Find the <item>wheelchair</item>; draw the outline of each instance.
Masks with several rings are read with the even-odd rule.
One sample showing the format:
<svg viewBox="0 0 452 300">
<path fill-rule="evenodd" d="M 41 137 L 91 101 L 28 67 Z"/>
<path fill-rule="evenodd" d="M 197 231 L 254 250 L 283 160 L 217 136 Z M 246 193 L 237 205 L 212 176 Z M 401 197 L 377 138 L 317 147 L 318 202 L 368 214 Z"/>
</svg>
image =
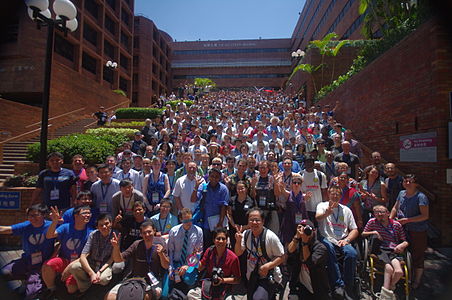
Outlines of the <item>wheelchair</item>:
<svg viewBox="0 0 452 300">
<path fill-rule="evenodd" d="M 373 241 L 373 239 L 363 238 L 361 241 L 362 252 L 360 253 L 364 268 L 362 270 L 362 278 L 366 278 L 366 286 L 374 299 L 378 299 L 380 289 L 383 284 L 383 280 L 385 264 L 379 260 L 376 254 L 371 253 Z M 403 274 L 396 286 L 396 290 L 394 292 L 400 300 L 404 298 L 407 300 L 411 299 L 410 291 L 412 274 L 412 265 L 411 253 L 407 250 L 404 254 L 404 260 L 400 261 L 403 273 Z"/>
</svg>

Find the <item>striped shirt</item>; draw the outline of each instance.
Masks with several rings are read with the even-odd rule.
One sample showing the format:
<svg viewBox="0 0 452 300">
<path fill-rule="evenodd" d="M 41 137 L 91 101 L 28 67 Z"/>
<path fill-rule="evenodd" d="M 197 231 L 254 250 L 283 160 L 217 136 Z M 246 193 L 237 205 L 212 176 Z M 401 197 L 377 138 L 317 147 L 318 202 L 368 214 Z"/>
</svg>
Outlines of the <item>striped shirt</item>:
<svg viewBox="0 0 452 300">
<path fill-rule="evenodd" d="M 402 226 L 399 222 L 389 219 L 389 223 L 387 227 L 384 226 L 378 221 L 374 218 L 369 220 L 364 229 L 364 232 L 377 231 L 381 236 L 383 240 L 382 247 L 387 247 L 394 248 L 398 244 L 406 240 L 406 236 Z"/>
</svg>

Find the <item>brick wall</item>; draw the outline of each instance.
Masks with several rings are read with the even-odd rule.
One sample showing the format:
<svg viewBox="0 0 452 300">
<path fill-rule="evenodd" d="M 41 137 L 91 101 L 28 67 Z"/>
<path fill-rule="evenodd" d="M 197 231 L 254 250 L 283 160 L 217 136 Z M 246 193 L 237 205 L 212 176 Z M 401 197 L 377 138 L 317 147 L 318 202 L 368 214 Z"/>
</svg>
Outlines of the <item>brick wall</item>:
<svg viewBox="0 0 452 300">
<path fill-rule="evenodd" d="M 336 100 L 342 101 L 337 111 L 337 119 L 347 127 L 353 130 L 356 137 L 366 145 L 375 151 L 380 151 L 386 160 L 395 162 L 403 172 L 416 174 L 420 183 L 437 197 L 430 202 L 430 221 L 440 228 L 444 245 L 452 245 L 452 228 L 449 221 L 452 209 L 451 186 L 446 184 L 446 168 L 451 168 L 452 164 L 447 155 L 448 146 L 447 127 L 449 119 L 448 94 L 452 86 L 452 49 L 445 30 L 434 20 L 430 20 L 373 62 L 362 71 L 322 100 L 321 104 L 334 104 Z M 400 162 L 399 147 L 399 136 L 426 132 L 437 132 L 437 163 Z"/>
<path fill-rule="evenodd" d="M 0 225 L 8 226 L 25 221 L 27 220 L 26 215 L 26 208 L 30 207 L 32 194 L 35 188 L 27 188 L 22 187 L 18 188 L 6 188 L 1 191 L 16 191 L 20 192 L 20 196 L 21 200 L 20 205 L 20 209 L 16 210 L 0 210 Z M 9 235 L 0 235 L 0 244 L 4 246 L 16 246 L 20 245 L 20 237 Z"/>
<path fill-rule="evenodd" d="M 0 98 L 1 115 L 0 120 L 0 141 L 17 135 L 24 132 L 24 127 L 40 121 L 41 119 L 41 109 L 36 107 L 6 100 Z M 24 113 L 25 110 L 28 113 Z M 10 125 L 14 124 L 14 126 Z"/>
</svg>

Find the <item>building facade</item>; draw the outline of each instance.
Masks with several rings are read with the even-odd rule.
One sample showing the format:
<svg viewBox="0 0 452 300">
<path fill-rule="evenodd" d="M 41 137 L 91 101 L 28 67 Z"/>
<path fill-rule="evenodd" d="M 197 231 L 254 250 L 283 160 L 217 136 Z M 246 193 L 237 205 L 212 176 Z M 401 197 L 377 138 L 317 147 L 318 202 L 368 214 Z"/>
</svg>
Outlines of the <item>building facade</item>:
<svg viewBox="0 0 452 300">
<path fill-rule="evenodd" d="M 136 16 L 134 24 L 135 29 L 134 34 L 133 69 L 133 82 L 132 105 L 143 107 L 149 106 L 154 103 L 160 95 L 168 95 L 171 90 L 171 65 L 170 60 L 171 50 L 170 45 L 172 38 L 166 32 L 159 30 L 152 21 L 142 16 Z"/>
<path fill-rule="evenodd" d="M 279 89 L 290 72 L 290 51 L 291 39 L 259 39 L 257 40 L 232 40 L 175 42 L 171 44 L 173 51 L 172 61 L 173 79 L 173 88 L 178 88 L 192 83 L 195 77 L 206 77 L 211 79 L 216 83 L 218 88 L 248 88 L 253 86 Z"/>
</svg>

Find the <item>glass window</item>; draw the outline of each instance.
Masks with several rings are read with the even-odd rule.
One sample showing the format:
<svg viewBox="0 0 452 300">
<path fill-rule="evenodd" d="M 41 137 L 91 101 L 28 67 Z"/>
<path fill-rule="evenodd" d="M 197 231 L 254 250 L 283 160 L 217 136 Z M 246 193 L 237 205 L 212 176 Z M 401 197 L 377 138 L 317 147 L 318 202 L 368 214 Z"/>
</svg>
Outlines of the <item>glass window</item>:
<svg viewBox="0 0 452 300">
<path fill-rule="evenodd" d="M 110 57 L 110 58 L 114 59 L 115 55 L 115 49 L 113 45 L 111 44 L 106 40 L 104 40 L 104 53 Z"/>
<path fill-rule="evenodd" d="M 84 39 L 88 41 L 95 46 L 97 46 L 97 31 L 95 30 L 87 24 L 85 22 L 84 27 L 83 35 Z"/>
<path fill-rule="evenodd" d="M 96 19 L 98 19 L 99 7 L 99 6 L 95 0 L 85 0 L 85 9 Z"/>
<path fill-rule="evenodd" d="M 55 36 L 54 51 L 63 57 L 71 61 L 75 60 L 74 59 L 74 47 L 72 44 L 62 37 L 60 35 L 56 34 Z"/>
<path fill-rule="evenodd" d="M 94 74 L 96 74 L 97 70 L 97 63 L 96 59 L 90 56 L 85 52 L 83 52 L 82 59 L 82 67 L 90 72 Z"/>
<path fill-rule="evenodd" d="M 116 31 L 116 25 L 114 21 L 108 16 L 106 14 L 105 19 L 105 27 L 111 34 L 115 35 Z"/>
</svg>

